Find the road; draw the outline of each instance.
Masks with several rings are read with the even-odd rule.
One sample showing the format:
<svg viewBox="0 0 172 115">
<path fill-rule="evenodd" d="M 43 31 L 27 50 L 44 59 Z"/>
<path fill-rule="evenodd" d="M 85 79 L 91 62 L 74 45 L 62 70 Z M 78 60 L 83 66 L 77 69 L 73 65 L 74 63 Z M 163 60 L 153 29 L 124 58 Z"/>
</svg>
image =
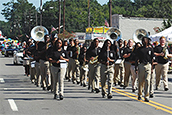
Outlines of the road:
<svg viewBox="0 0 172 115">
<path fill-rule="evenodd" d="M 29 77 L 24 76 L 24 68 L 20 65 L 13 65 L 11 57 L 4 57 L 0 54 L 0 115 L 21 115 L 25 114 L 32 115 L 64 115 L 107 115 L 113 114 L 120 115 L 167 115 L 172 114 L 172 74 L 168 74 L 169 80 L 169 91 L 164 91 L 162 83 L 161 84 L 161 88 L 157 91 L 155 91 L 155 97 L 150 99 L 150 102 L 138 101 L 137 98 L 137 91 L 134 93 L 131 92 L 131 86 L 125 89 L 123 89 L 118 86 L 113 87 L 113 99 L 102 98 L 100 93 L 93 93 L 85 87 L 79 86 L 81 85 L 72 84 L 72 82 L 64 81 L 65 83 L 64 100 L 61 101 L 53 99 L 53 94 L 49 91 L 43 91 L 40 87 L 36 87 L 35 85 L 30 82 Z"/>
</svg>

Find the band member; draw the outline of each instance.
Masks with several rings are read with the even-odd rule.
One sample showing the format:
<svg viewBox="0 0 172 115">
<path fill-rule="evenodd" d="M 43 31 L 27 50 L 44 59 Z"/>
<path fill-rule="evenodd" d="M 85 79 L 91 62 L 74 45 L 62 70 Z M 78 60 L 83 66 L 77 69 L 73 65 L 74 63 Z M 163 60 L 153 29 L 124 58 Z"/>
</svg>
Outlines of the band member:
<svg viewBox="0 0 172 115">
<path fill-rule="evenodd" d="M 34 56 L 33 57 L 36 62 L 35 63 L 36 79 L 36 86 L 39 87 L 41 82 L 40 79 L 41 81 L 40 76 L 40 67 L 39 60 L 40 58 L 38 52 L 38 43 L 40 42 L 36 42 L 35 44 L 36 48 L 34 54 L 33 53 Z"/>
<path fill-rule="evenodd" d="M 167 74 L 169 66 L 169 57 L 172 57 L 172 55 L 169 48 L 165 45 L 166 43 L 166 38 L 162 36 L 161 38 L 160 36 L 159 42 L 160 40 L 160 45 L 156 46 L 154 50 L 155 53 L 154 53 L 157 57 L 156 56 L 158 64 L 155 66 L 156 76 L 156 88 L 158 91 L 160 84 L 160 76 L 162 75 L 164 86 L 164 90 L 166 91 L 170 90 L 168 88 L 168 79 Z"/>
<path fill-rule="evenodd" d="M 36 76 L 35 63 L 35 59 L 33 58 L 34 56 L 34 51 L 36 50 L 36 46 L 32 44 L 29 48 L 30 55 L 28 55 L 28 57 L 30 61 L 30 78 L 31 82 L 36 84 Z"/>
<path fill-rule="evenodd" d="M 87 48 L 88 47 L 84 46 L 82 47 L 80 52 L 81 52 L 79 56 L 80 68 L 80 77 L 81 87 L 83 84 L 83 87 L 86 87 L 87 78 L 88 72 L 88 60 L 86 58 L 86 54 Z"/>
<path fill-rule="evenodd" d="M 158 63 L 157 64 L 157 59 L 155 55 L 154 55 L 153 59 L 152 68 L 150 82 L 150 98 L 153 98 L 154 92 L 155 78 L 155 67 Z M 153 48 L 153 47 L 150 43 L 149 47 Z"/>
<path fill-rule="evenodd" d="M 124 51 L 123 44 L 123 40 L 121 39 L 119 40 L 118 40 L 117 44 L 118 42 L 118 51 L 116 52 L 120 52 L 118 54 L 118 59 L 121 59 L 122 60 L 120 64 L 115 64 L 114 81 L 115 85 L 118 83 L 122 88 L 124 85 L 124 75 L 125 71 L 123 58 L 122 55 L 123 57 L 123 49 Z"/>
<path fill-rule="evenodd" d="M 39 59 L 40 64 L 40 68 L 41 80 L 43 86 L 43 90 L 45 90 L 46 86 L 49 90 L 50 88 L 50 84 L 51 86 L 49 79 L 50 81 L 50 76 L 49 63 L 48 58 L 46 56 L 46 52 L 48 48 L 48 46 L 46 42 L 49 37 L 50 36 L 46 35 L 44 37 L 45 42 L 39 42 L 38 45 L 38 53 L 40 56 L 40 61 Z M 47 79 L 48 76 L 48 81 Z"/>
<path fill-rule="evenodd" d="M 141 43 L 137 42 L 139 43 L 136 43 L 131 54 L 130 58 L 129 62 L 130 60 L 131 65 L 130 69 L 132 76 L 132 92 L 135 92 L 137 88 L 137 81 L 138 75 L 135 71 L 135 67 L 136 53 L 137 49 L 142 46 Z"/>
<path fill-rule="evenodd" d="M 66 50 L 67 50 L 68 44 L 67 40 L 65 40 L 63 45 L 63 49 Z"/>
<path fill-rule="evenodd" d="M 29 78 L 30 74 L 30 64 L 29 60 L 27 56 L 30 55 L 29 48 L 31 46 L 31 42 L 28 41 L 26 45 L 26 47 L 23 52 L 23 58 L 24 56 L 23 65 L 25 69 L 25 76 L 26 74 Z"/>
<path fill-rule="evenodd" d="M 95 38 L 92 42 L 88 50 L 87 51 L 86 56 L 89 61 L 90 59 L 89 66 L 89 73 L 88 77 L 89 75 L 89 80 L 88 89 L 89 89 L 91 85 L 92 87 L 91 92 L 97 91 L 95 92 L 98 93 L 100 92 L 99 87 L 100 71 L 100 63 L 98 61 L 98 54 L 100 53 L 101 49 L 98 45 L 99 45 L 99 41 L 98 38 Z"/>
<path fill-rule="evenodd" d="M 52 64 L 52 73 L 54 80 L 53 79 L 54 83 L 54 99 L 58 98 L 57 97 L 57 94 L 59 94 L 60 101 L 61 100 L 63 100 L 64 92 L 64 79 L 66 71 L 67 64 L 66 63 L 66 67 L 63 67 L 59 64 L 64 63 L 60 60 L 65 60 L 63 61 L 67 62 L 69 61 L 67 53 L 62 47 L 62 43 L 63 44 L 61 39 L 58 38 L 56 42 L 55 41 L 55 46 L 54 50 L 51 55 L 49 59 Z"/>
<path fill-rule="evenodd" d="M 151 38 L 144 37 L 143 36 L 142 41 L 143 46 L 139 48 L 138 49 L 136 53 L 136 59 L 135 63 L 136 63 L 135 69 L 136 73 L 138 72 L 138 100 L 141 100 L 143 88 L 144 85 L 144 94 L 145 102 L 149 102 L 149 95 L 150 85 L 151 69 L 152 67 L 151 66 L 154 55 L 154 53 L 153 48 L 150 48 L 149 45 L 149 39 Z M 138 65 L 138 61 L 140 64 Z M 137 64 L 138 66 L 138 67 L 137 69 Z"/>
<path fill-rule="evenodd" d="M 51 44 L 47 51 L 46 55 L 48 59 L 50 64 L 49 63 L 49 68 L 51 76 L 51 90 L 52 92 L 54 87 L 53 86 L 53 78 L 54 80 L 52 73 L 52 64 L 49 59 L 50 57 L 51 52 L 52 53 L 54 49 L 55 43 L 58 37 L 57 36 L 57 35 L 53 36 L 52 35 Z"/>
<path fill-rule="evenodd" d="M 128 42 L 128 48 L 127 46 L 124 50 L 124 51 L 123 55 L 124 53 L 123 58 L 125 59 L 124 64 L 125 69 L 124 84 L 124 88 L 123 86 L 124 90 L 129 84 L 129 78 L 131 74 L 130 67 L 131 67 L 131 63 L 129 62 L 131 54 L 133 47 L 134 42 L 133 41 L 131 38 Z"/>
<path fill-rule="evenodd" d="M 76 81 L 78 85 L 80 82 L 80 71 L 79 66 L 80 68 L 78 57 L 79 59 L 80 49 L 80 48 L 78 44 L 79 44 L 79 40 L 77 39 L 74 40 L 75 45 L 71 48 L 72 52 L 73 63 L 72 64 L 72 81 L 74 85 Z"/>
<path fill-rule="evenodd" d="M 112 49 L 111 45 L 111 41 L 110 40 L 106 40 L 104 43 L 104 44 L 99 55 L 99 58 L 98 59 L 101 64 L 100 73 L 101 77 L 102 93 L 102 97 L 104 98 L 107 93 L 106 92 L 106 81 L 108 78 L 108 94 L 107 96 L 110 100 L 112 97 L 112 87 L 113 81 L 114 71 L 114 67 L 113 65 L 116 59 L 116 52 Z"/>
<path fill-rule="evenodd" d="M 66 79 L 68 79 L 68 81 L 71 81 L 71 78 L 72 66 L 74 62 L 73 58 L 72 57 L 73 53 L 72 55 L 72 48 L 74 45 L 74 41 L 72 37 L 69 41 L 69 46 L 67 47 L 68 57 L 69 55 L 69 60 L 67 69 L 67 73 L 65 74 L 67 74 Z"/>
</svg>

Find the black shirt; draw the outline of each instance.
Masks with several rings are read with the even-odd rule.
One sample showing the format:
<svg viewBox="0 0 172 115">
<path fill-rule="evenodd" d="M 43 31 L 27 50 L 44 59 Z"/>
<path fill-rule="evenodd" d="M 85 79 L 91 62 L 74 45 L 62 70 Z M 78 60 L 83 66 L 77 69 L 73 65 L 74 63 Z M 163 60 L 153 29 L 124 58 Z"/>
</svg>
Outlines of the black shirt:
<svg viewBox="0 0 172 115">
<path fill-rule="evenodd" d="M 134 52 L 132 52 L 130 56 L 130 60 L 128 61 L 133 61 L 135 62 L 131 63 L 131 65 L 135 65 L 136 57 L 136 51 Z"/>
<path fill-rule="evenodd" d="M 72 58 L 72 46 L 70 44 L 67 48 L 67 51 L 70 58 Z"/>
<path fill-rule="evenodd" d="M 153 48 L 148 47 L 147 49 L 145 46 L 143 46 L 139 48 L 138 49 L 136 52 L 137 60 L 138 58 L 139 62 L 144 64 L 151 63 L 152 65 L 152 60 L 154 56 L 154 53 Z"/>
<path fill-rule="evenodd" d="M 79 57 L 78 61 L 79 59 L 80 65 L 83 65 L 84 61 L 84 58 L 86 58 L 86 53 L 80 53 Z M 84 63 L 87 64 L 88 64 L 88 60 L 87 62 Z"/>
<path fill-rule="evenodd" d="M 52 57 L 52 59 L 57 61 L 60 60 L 60 56 L 61 56 L 68 59 L 69 58 L 67 52 L 66 51 L 62 49 L 61 51 L 55 50 L 54 49 L 50 56 L 51 59 Z M 52 65 L 56 67 L 60 67 L 60 63 L 56 64 L 58 63 L 52 63 Z"/>
<path fill-rule="evenodd" d="M 158 63 L 163 64 L 167 63 L 169 60 L 170 59 L 163 59 L 165 58 L 161 56 L 157 56 L 156 58 Z M 155 53 L 162 53 L 163 51 L 163 47 L 160 45 L 159 45 L 155 47 L 154 50 Z M 169 54 L 171 54 L 170 49 L 167 47 Z"/>
<path fill-rule="evenodd" d="M 38 52 L 40 56 L 40 59 L 47 61 L 46 54 L 46 43 L 42 42 L 39 42 L 38 45 Z"/>
<path fill-rule="evenodd" d="M 73 59 L 78 59 L 79 58 L 79 54 L 77 54 L 77 50 L 78 51 L 79 51 L 78 53 L 80 53 L 80 48 L 78 45 L 78 47 L 74 46 L 72 48 L 71 46 L 72 56 Z"/>
<path fill-rule="evenodd" d="M 87 59 L 90 59 L 91 57 L 95 57 L 101 52 L 101 48 L 99 46 L 98 48 L 90 49 L 87 50 L 86 55 Z"/>
<path fill-rule="evenodd" d="M 109 58 L 115 60 L 117 59 L 116 52 L 113 50 L 109 50 L 111 51 L 106 52 L 108 51 L 102 51 L 99 53 L 99 57 L 98 58 L 99 62 L 105 62 L 106 64 L 107 60 L 107 52 L 109 54 Z M 111 65 L 115 62 L 111 62 L 110 60 L 109 65 Z"/>
<path fill-rule="evenodd" d="M 132 51 L 133 50 L 128 47 L 127 47 L 123 49 L 123 55 L 128 54 L 132 52 Z M 129 57 L 125 58 L 125 61 L 129 61 L 130 59 L 131 54 Z"/>
</svg>

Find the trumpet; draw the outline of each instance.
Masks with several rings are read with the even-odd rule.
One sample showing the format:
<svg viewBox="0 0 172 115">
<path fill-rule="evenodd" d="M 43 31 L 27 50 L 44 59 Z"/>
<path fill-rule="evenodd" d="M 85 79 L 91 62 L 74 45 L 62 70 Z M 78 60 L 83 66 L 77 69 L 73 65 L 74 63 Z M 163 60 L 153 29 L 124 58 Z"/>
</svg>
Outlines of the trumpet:
<svg viewBox="0 0 172 115">
<path fill-rule="evenodd" d="M 95 64 L 98 63 L 98 56 L 94 57 L 92 60 L 91 59 L 89 63 L 91 64 Z"/>
</svg>

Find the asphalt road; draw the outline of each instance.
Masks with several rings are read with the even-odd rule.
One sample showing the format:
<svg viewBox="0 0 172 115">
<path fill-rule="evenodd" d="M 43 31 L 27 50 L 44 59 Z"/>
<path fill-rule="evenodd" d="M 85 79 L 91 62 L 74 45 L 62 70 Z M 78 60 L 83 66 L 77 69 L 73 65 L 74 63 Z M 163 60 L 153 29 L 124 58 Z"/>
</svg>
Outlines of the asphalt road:
<svg viewBox="0 0 172 115">
<path fill-rule="evenodd" d="M 24 70 L 23 66 L 19 65 L 13 65 L 11 57 L 4 57 L 0 54 L 0 115 L 21 115 L 25 114 L 32 115 L 55 115 L 53 114 L 60 115 L 108 115 L 112 114 L 119 115 L 165 115 L 172 114 L 172 74 L 168 74 L 169 80 L 169 91 L 164 91 L 162 82 L 161 87 L 158 91 L 155 91 L 155 97 L 150 99 L 150 102 L 138 101 L 137 98 L 137 91 L 134 93 L 131 92 L 131 86 L 125 89 L 120 88 L 118 85 L 113 88 L 113 99 L 102 98 L 100 93 L 93 93 L 85 87 L 80 87 L 82 86 L 74 84 L 65 80 L 64 100 L 61 101 L 53 99 L 53 94 L 49 91 L 43 91 L 40 87 L 36 87 L 35 85 L 31 83 L 29 77 L 24 76 Z"/>
</svg>

